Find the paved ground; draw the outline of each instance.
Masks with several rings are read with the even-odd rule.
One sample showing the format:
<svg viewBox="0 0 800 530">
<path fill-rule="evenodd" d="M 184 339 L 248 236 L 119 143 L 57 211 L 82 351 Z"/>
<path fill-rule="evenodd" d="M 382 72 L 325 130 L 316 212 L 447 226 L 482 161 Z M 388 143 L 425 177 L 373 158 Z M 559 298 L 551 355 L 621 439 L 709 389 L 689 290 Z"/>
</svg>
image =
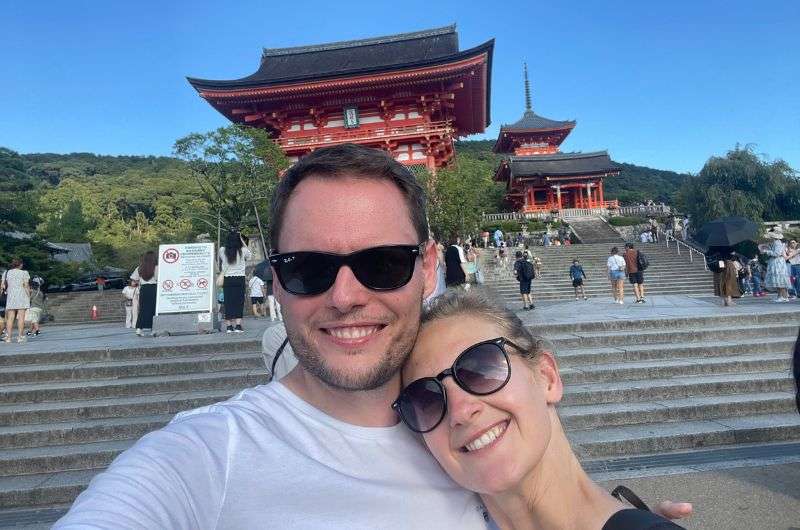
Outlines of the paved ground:
<svg viewBox="0 0 800 530">
<path fill-rule="evenodd" d="M 705 472 L 603 482 L 602 486 L 610 490 L 620 483 L 627 485 L 652 507 L 660 500 L 685 500 L 693 502 L 695 513 L 691 518 L 681 523 L 688 529 L 719 530 L 800 530 L 800 463 L 755 467 L 746 467 Z"/>
</svg>

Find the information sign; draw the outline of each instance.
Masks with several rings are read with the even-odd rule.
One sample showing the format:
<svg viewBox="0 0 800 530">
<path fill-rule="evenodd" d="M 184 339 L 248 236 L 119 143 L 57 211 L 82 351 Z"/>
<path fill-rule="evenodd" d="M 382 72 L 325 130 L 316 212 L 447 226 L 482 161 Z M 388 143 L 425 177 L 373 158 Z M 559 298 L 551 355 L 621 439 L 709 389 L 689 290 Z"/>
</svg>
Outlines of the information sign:
<svg viewBox="0 0 800 530">
<path fill-rule="evenodd" d="M 210 243 L 196 243 L 192 244 L 171 244 L 159 246 L 158 280 L 157 293 L 156 315 L 197 312 L 208 313 L 212 312 L 214 261 L 214 245 Z"/>
</svg>

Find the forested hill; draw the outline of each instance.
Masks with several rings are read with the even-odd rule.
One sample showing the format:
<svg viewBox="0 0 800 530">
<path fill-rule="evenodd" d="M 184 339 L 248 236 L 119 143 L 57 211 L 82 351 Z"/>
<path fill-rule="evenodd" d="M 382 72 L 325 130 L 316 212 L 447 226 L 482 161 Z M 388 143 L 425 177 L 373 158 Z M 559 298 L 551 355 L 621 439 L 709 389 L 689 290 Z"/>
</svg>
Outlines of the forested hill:
<svg viewBox="0 0 800 530">
<path fill-rule="evenodd" d="M 624 204 L 632 204 L 652 200 L 669 204 L 674 204 L 677 191 L 689 176 L 688 174 L 656 169 L 620 162 L 616 162 L 622 169 L 619 175 L 605 179 L 604 190 L 605 199 L 618 199 Z M 458 142 L 456 149 L 457 153 L 499 163 L 503 156 L 492 153 L 494 140 L 481 140 L 479 141 L 466 141 Z"/>
</svg>

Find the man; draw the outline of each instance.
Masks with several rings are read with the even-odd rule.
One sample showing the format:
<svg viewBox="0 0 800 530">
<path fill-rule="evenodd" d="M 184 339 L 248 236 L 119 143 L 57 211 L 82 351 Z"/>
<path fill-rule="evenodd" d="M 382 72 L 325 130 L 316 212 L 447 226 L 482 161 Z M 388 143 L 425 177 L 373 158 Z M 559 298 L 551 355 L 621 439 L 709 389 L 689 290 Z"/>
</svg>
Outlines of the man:
<svg viewBox="0 0 800 530">
<path fill-rule="evenodd" d="M 533 265 L 529 260 L 529 255 L 527 252 L 517 251 L 515 255 L 516 259 L 514 266 L 514 274 L 520 285 L 520 292 L 523 305 L 523 310 L 530 310 L 535 308 L 531 296 L 531 287 L 532 281 L 535 275 Z"/>
<path fill-rule="evenodd" d="M 300 528 L 304 529 L 487 528 L 483 509 L 476 496 L 457 487 L 441 470 L 416 437 L 402 425 L 390 406 L 400 391 L 399 370 L 416 339 L 423 298 L 435 288 L 436 251 L 428 236 L 424 194 L 412 175 L 384 152 L 348 145 L 316 150 L 288 170 L 278 186 L 272 208 L 271 262 L 276 275 L 275 294 L 282 306 L 287 337 L 300 364 L 279 382 L 248 389 L 229 401 L 178 415 L 170 425 L 143 438 L 97 477 L 55 528 Z"/>
<path fill-rule="evenodd" d="M 645 303 L 646 301 L 644 297 L 644 283 L 643 272 L 640 268 L 638 262 L 639 254 L 632 243 L 626 243 L 623 257 L 625 261 L 625 268 L 630 282 L 633 286 L 636 299 L 634 303 Z"/>
</svg>

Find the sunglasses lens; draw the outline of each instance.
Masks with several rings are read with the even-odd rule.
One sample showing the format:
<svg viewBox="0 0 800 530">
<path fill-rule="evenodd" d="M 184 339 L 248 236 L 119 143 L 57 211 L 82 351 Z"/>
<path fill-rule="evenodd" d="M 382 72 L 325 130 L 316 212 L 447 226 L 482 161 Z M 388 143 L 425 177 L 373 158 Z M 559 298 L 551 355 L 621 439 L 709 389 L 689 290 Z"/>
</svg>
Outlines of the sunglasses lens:
<svg viewBox="0 0 800 530">
<path fill-rule="evenodd" d="M 487 343 L 474 346 L 461 354 L 454 366 L 454 375 L 458 382 L 471 393 L 482 395 L 490 394 L 502 388 L 508 380 L 510 373 L 508 361 L 500 345 L 493 343 Z"/>
<path fill-rule="evenodd" d="M 439 424 L 445 413 L 445 399 L 442 386 L 434 379 L 427 378 L 415 381 L 403 390 L 399 399 L 400 414 L 403 420 L 411 430 L 422 433 L 430 431 Z"/>
<path fill-rule="evenodd" d="M 337 257 L 324 254 L 311 252 L 298 252 L 292 254 L 279 264 L 279 271 L 281 283 L 288 292 L 299 295 L 311 295 L 321 293 L 329 289 L 335 280 L 339 267 Z"/>
<path fill-rule="evenodd" d="M 358 280 L 370 289 L 379 290 L 390 290 L 399 288 L 407 284 L 413 275 L 416 257 L 412 247 L 394 246 L 396 247 L 378 247 L 365 250 L 353 256 L 351 263 L 354 273 Z"/>
</svg>

